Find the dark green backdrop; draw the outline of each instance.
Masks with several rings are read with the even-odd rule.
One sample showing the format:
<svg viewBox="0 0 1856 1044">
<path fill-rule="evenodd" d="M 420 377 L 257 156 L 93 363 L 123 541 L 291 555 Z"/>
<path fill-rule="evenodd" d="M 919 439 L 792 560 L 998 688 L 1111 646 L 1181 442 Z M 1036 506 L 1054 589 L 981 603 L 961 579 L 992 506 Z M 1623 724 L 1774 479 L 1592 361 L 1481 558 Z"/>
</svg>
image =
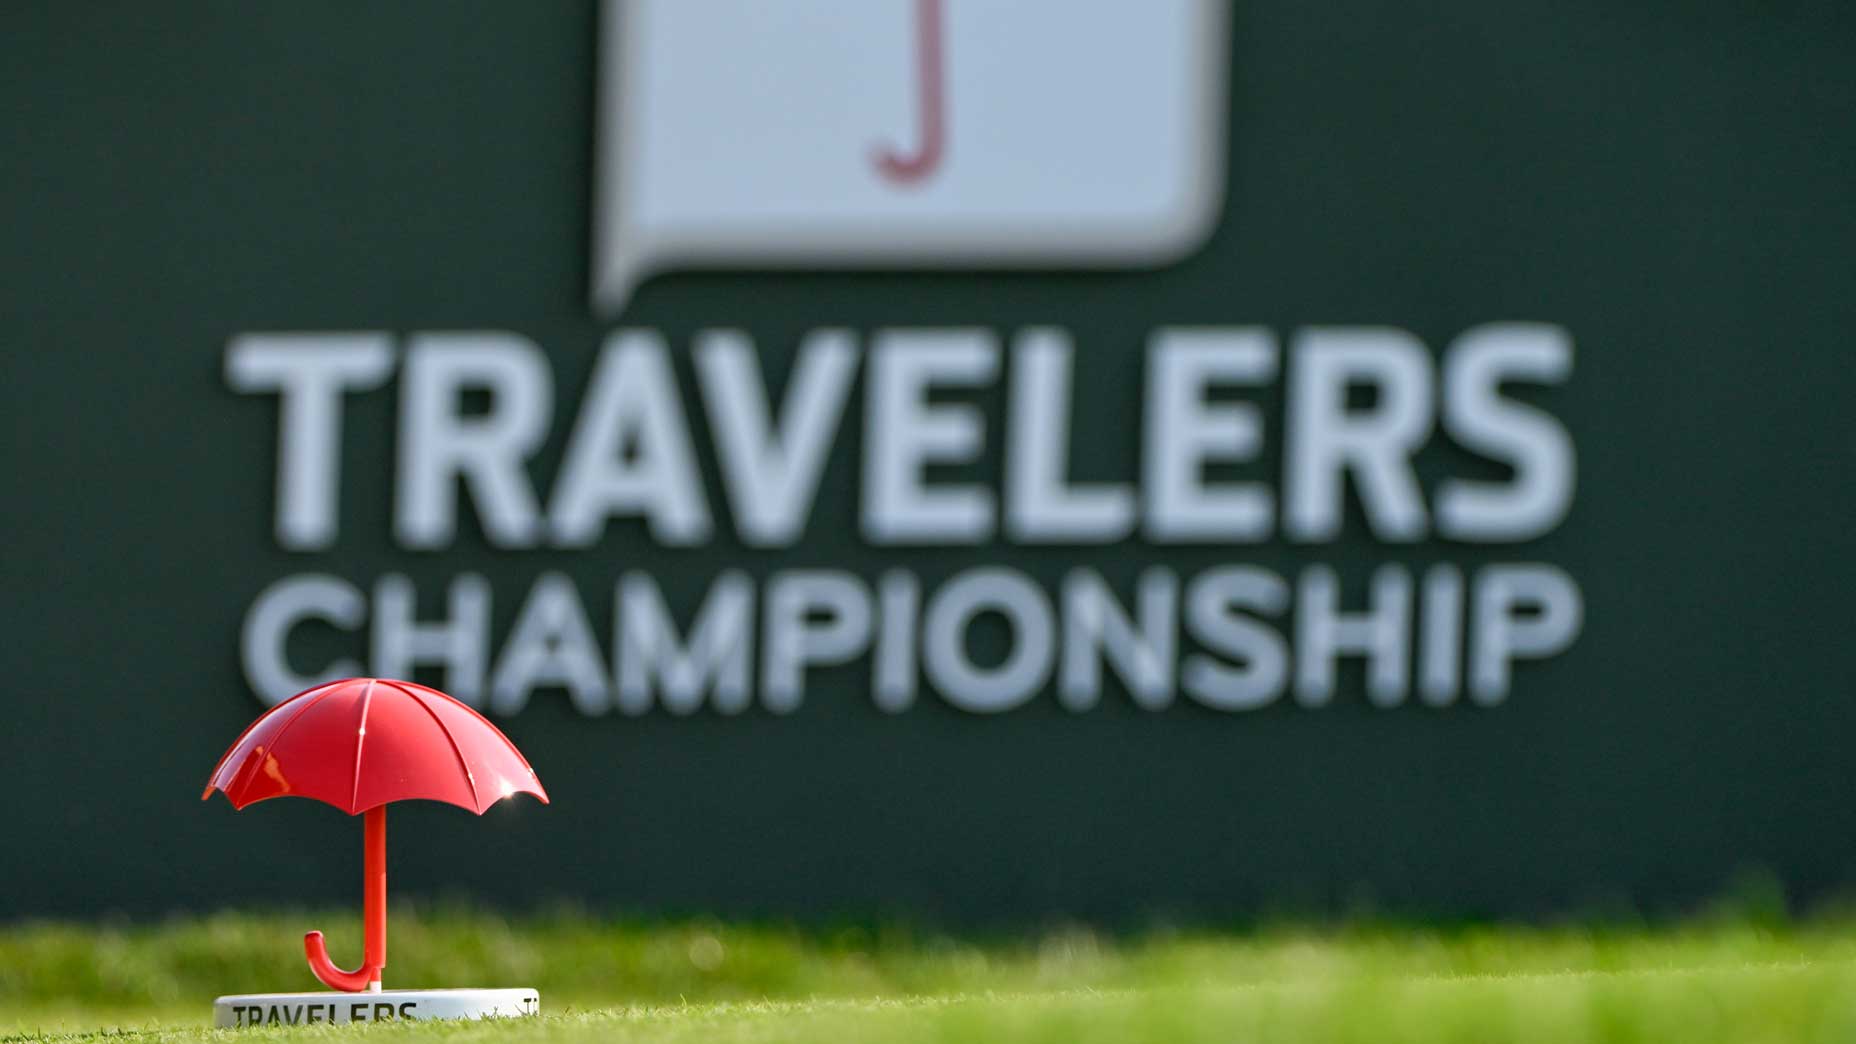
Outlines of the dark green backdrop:
<svg viewBox="0 0 1856 1044">
<path fill-rule="evenodd" d="M 830 563 L 867 573 L 902 560 L 929 579 L 1000 557 L 1047 581 L 1085 560 L 1125 587 L 1141 565 L 1253 561 L 1292 575 L 1304 564 L 1455 561 L 1541 560 L 1565 567 L 1583 588 L 1588 622 L 1569 652 L 1527 667 L 1502 707 L 1373 711 L 1355 665 L 1329 708 L 1137 713 L 1120 696 L 1079 717 L 1046 700 L 985 720 L 928 700 L 896 718 L 868 706 L 861 667 L 823 673 L 800 714 L 580 719 L 554 694 L 503 724 L 541 770 L 556 804 L 496 809 L 483 822 L 442 807 L 395 815 L 395 885 L 523 902 L 564 894 L 631 908 L 802 913 L 901 911 L 955 919 L 1131 916 L 1345 903 L 1360 893 L 1400 908 L 1520 915 L 1626 898 L 1655 905 L 1695 901 L 1746 867 L 1765 867 L 1806 893 L 1856 878 L 1856 713 L 1849 669 L 1855 389 L 1856 35 L 1846 3 L 1339 3 L 1239 0 L 1233 20 L 1228 208 L 1210 245 L 1176 268 L 1124 274 L 677 274 L 647 282 L 619 321 L 664 330 L 688 379 L 687 335 L 705 325 L 748 328 L 779 379 L 801 332 L 819 326 L 1063 324 L 1080 339 L 1084 478 L 1133 472 L 1141 343 L 1160 324 L 1395 324 L 1438 351 L 1466 327 L 1503 318 L 1562 324 L 1578 345 L 1572 380 L 1531 397 L 1569 427 L 1579 451 L 1577 500 L 1556 532 L 1521 547 L 1381 546 L 1358 534 L 1324 548 L 876 551 L 854 537 L 857 428 L 834 448 L 811 537 L 789 555 L 743 550 L 725 526 L 713 547 L 668 552 L 623 522 L 593 552 L 489 552 L 469 513 L 455 549 L 418 555 L 389 544 L 392 394 L 350 399 L 340 542 L 330 552 L 287 554 L 270 536 L 276 400 L 229 392 L 220 374 L 228 338 L 252 330 L 511 329 L 547 348 L 562 401 L 575 401 L 609 323 L 586 308 L 596 12 L 587 4 L 12 4 L 0 18 L 0 410 L 6 433 L 0 700 L 10 798 L 0 819 L 0 916 L 354 898 L 359 829 L 321 805 L 285 801 L 240 813 L 196 799 L 214 758 L 258 709 L 238 673 L 237 628 L 256 591 L 283 574 L 323 570 L 361 583 L 401 570 L 433 599 L 456 571 L 478 569 L 496 581 L 498 636 L 535 573 L 565 568 L 603 614 L 616 572 L 645 560 L 686 610 L 718 568 Z M 537 475 L 554 474 L 572 412 L 561 408 Z M 722 504 L 708 439 L 700 440 L 712 504 Z M 1281 395 L 1262 396 L 1275 446 Z"/>
</svg>

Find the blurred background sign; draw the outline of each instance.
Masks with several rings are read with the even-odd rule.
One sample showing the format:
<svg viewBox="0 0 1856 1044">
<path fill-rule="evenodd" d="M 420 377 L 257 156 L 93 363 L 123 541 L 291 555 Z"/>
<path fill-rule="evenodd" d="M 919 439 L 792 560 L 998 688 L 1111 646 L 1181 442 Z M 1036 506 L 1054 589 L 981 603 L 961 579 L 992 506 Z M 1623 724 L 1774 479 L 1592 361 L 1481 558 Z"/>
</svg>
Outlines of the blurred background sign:
<svg viewBox="0 0 1856 1044">
<path fill-rule="evenodd" d="M 1852 584 L 1847 245 L 1853 234 L 1850 30 L 1831 8 L 1707 3 L 1676 9 L 1249 3 L 615 2 L 608 5 L 405 4 L 363 12 L 276 4 L 15 11 L 0 39 L 14 105 L 0 175 L 16 247 L 0 259 L 0 401 L 11 449 L 1 626 L 9 770 L 27 782 L 0 853 L 0 915 L 346 899 L 353 855 L 312 802 L 249 818 L 194 801 L 213 760 L 258 710 L 323 677 L 409 675 L 484 708 L 533 760 L 555 804 L 493 808 L 495 831 L 439 807 L 399 815 L 395 887 L 523 904 L 561 895 L 626 909 L 979 920 L 1217 914 L 1376 902 L 1408 911 L 1508 915 L 1613 903 L 1684 904 L 1757 866 L 1806 894 L 1846 884 L 1856 848 L 1844 627 Z M 197 854 L 235 846 L 250 864 L 234 881 L 203 880 Z"/>
<path fill-rule="evenodd" d="M 638 280 L 650 272 L 691 265 L 836 266 L 1148 265 L 1175 259 L 1204 240 L 1218 214 L 1223 166 L 1226 5 L 1218 0 L 1168 0 L 1138 5 L 1037 0 L 1008 4 L 951 3 L 946 0 L 813 0 L 773 6 L 741 0 L 609 0 L 602 22 L 599 224 L 594 276 L 596 301 L 616 313 Z"/>
</svg>

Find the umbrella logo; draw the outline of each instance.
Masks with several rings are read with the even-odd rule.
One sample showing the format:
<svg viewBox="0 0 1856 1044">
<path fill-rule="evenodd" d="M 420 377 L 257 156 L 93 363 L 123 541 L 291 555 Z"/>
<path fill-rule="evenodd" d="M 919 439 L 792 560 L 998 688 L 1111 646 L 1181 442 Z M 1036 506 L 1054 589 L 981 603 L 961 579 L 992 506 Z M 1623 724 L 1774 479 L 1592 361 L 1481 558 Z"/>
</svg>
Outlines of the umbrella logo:
<svg viewBox="0 0 1856 1044">
<path fill-rule="evenodd" d="M 462 807 L 480 815 L 498 801 L 525 792 L 547 804 L 549 798 L 528 762 L 502 732 L 470 707 L 438 690 L 393 679 L 351 678 L 313 687 L 265 712 L 238 737 L 216 765 L 201 799 L 222 791 L 236 809 L 281 796 L 306 797 L 364 817 L 364 959 L 358 969 L 344 970 L 330 960 L 321 931 L 307 932 L 304 943 L 307 960 L 317 979 L 333 990 L 379 992 L 386 959 L 386 804 L 404 800 L 433 800 Z"/>
<path fill-rule="evenodd" d="M 933 173 L 939 167 L 945 144 L 945 104 L 944 61 L 942 51 L 942 16 L 940 0 L 916 0 L 916 33 L 920 142 L 912 152 L 906 153 L 885 146 L 876 153 L 874 163 L 883 176 L 894 182 L 905 184 L 919 181 Z"/>
<path fill-rule="evenodd" d="M 1208 238 L 1222 209 L 1229 0 L 1012 0 L 785 0 L 607 0 L 602 17 L 592 296 L 598 311 L 618 312 L 641 281 L 654 273 L 693 267 L 858 268 L 1146 267 L 1172 263 Z"/>
</svg>

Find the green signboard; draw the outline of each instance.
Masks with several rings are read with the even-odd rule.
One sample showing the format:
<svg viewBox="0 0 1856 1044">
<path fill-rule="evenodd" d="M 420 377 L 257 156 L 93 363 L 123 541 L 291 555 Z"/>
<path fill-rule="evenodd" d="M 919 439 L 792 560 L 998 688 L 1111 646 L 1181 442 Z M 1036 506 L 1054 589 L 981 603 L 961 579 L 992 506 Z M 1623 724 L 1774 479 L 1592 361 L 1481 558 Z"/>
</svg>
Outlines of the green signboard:
<svg viewBox="0 0 1856 1044">
<path fill-rule="evenodd" d="M 371 673 L 432 683 L 490 714 L 534 762 L 555 803 L 497 806 L 493 831 L 448 808 L 412 809 L 396 825 L 395 887 L 529 904 L 564 895 L 629 909 L 1001 919 L 1211 914 L 1359 902 L 1469 914 L 1524 914 L 1603 903 L 1686 904 L 1756 867 L 1809 894 L 1847 885 L 1856 860 L 1855 720 L 1842 638 L 1855 575 L 1850 292 L 1856 26 L 1820 5 L 1339 5 L 1172 0 L 1151 4 L 613 0 L 607 5 L 402 4 L 375 11 L 248 3 L 94 13 L 51 4 L 6 15 L 8 243 L 0 268 L 0 395 L 9 433 L 4 656 L 9 768 L 24 784 L 0 867 L 0 915 L 347 898 L 354 856 L 328 807 L 289 801 L 246 815 L 196 801 L 216 756 L 259 711 L 322 679 Z"/>
</svg>

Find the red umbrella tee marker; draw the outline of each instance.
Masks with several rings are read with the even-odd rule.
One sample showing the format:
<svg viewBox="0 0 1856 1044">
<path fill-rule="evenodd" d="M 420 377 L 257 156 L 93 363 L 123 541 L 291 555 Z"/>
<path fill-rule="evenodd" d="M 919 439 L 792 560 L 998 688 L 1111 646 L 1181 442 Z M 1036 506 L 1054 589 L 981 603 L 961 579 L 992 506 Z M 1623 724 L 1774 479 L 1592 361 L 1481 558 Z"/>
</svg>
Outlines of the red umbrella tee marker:
<svg viewBox="0 0 1856 1044">
<path fill-rule="evenodd" d="M 359 968 L 348 972 L 330 961 L 320 931 L 305 934 L 305 952 L 312 971 L 323 984 L 335 990 L 381 992 L 381 974 L 386 962 L 386 804 L 403 800 L 436 800 L 481 814 L 494 803 L 518 793 L 531 794 L 546 804 L 549 799 L 529 763 L 501 731 L 470 707 L 435 689 L 392 679 L 350 678 L 311 688 L 265 713 L 244 731 L 218 763 L 201 798 L 221 790 L 237 810 L 276 797 L 306 797 L 364 817 L 364 958 Z M 444 991 L 420 993 L 424 1000 L 393 1005 L 394 1017 L 420 1018 L 532 1013 L 539 1000 L 528 990 Z M 216 1017 L 220 1025 L 250 1025 L 264 1006 L 261 998 L 221 998 Z M 472 1010 L 462 994 L 522 994 L 484 1000 L 495 1009 Z M 324 995 L 268 995 L 292 999 L 300 1006 Z"/>
</svg>

